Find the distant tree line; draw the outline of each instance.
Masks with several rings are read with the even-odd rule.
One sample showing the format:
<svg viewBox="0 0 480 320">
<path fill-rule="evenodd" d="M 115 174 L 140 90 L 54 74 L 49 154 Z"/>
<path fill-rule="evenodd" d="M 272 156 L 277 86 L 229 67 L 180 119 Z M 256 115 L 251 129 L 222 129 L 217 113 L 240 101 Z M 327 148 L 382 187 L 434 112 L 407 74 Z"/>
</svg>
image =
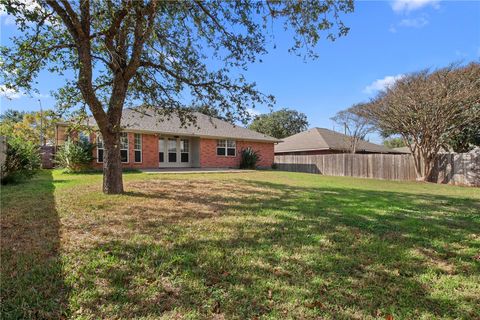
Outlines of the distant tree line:
<svg viewBox="0 0 480 320">
<path fill-rule="evenodd" d="M 10 109 L 7 109 L 0 117 L 0 134 L 9 137 L 14 137 L 40 145 L 44 145 L 48 144 L 53 145 L 55 141 L 55 123 L 60 120 L 60 116 L 52 110 L 47 110 L 40 112 L 27 112 Z"/>
<path fill-rule="evenodd" d="M 303 113 L 290 109 L 284 108 L 272 113 L 257 115 L 248 127 L 250 129 L 274 137 L 278 139 L 282 139 L 301 132 L 307 130 L 309 124 L 307 120 L 307 116 Z"/>
</svg>

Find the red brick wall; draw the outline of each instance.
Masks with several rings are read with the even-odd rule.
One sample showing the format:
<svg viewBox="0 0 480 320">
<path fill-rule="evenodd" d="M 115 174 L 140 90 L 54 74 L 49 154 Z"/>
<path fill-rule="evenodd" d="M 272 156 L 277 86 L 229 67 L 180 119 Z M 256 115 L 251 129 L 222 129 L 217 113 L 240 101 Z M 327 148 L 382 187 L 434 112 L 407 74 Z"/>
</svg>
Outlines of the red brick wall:
<svg viewBox="0 0 480 320">
<path fill-rule="evenodd" d="M 158 153 L 158 136 L 153 134 L 142 134 L 142 163 L 135 163 L 134 152 L 134 133 L 128 133 L 129 147 L 129 163 L 122 163 L 123 168 L 159 168 Z M 95 159 L 92 165 L 96 168 L 102 168 L 104 163 L 97 163 L 97 160 Z M 93 152 L 96 159 L 97 154 L 96 147 Z M 95 135 L 92 134 L 91 141 L 95 141 Z"/>
<path fill-rule="evenodd" d="M 237 152 L 235 157 L 229 156 L 217 156 L 216 151 L 217 139 L 200 139 L 200 167 L 238 167 L 240 163 L 241 150 L 250 147 L 259 152 L 260 158 L 258 165 L 260 167 L 271 167 L 274 160 L 274 143 L 269 143 L 242 141 L 237 141 L 236 146 Z M 122 163 L 123 168 L 159 168 L 158 155 L 158 136 L 151 134 L 142 134 L 142 163 L 134 163 L 134 133 L 128 133 L 129 145 L 129 163 Z M 95 159 L 92 165 L 96 168 L 102 168 L 103 164 L 99 163 Z M 96 147 L 93 152 L 95 158 L 97 154 Z M 91 135 L 91 141 L 95 141 L 95 136 Z"/>
<path fill-rule="evenodd" d="M 236 156 L 217 156 L 216 150 L 217 144 L 217 139 L 200 139 L 200 167 L 238 167 L 240 163 L 241 150 L 250 147 L 254 150 L 259 152 L 260 158 L 258 165 L 260 167 L 271 167 L 274 160 L 274 143 L 268 143 L 244 141 L 236 141 Z"/>
</svg>

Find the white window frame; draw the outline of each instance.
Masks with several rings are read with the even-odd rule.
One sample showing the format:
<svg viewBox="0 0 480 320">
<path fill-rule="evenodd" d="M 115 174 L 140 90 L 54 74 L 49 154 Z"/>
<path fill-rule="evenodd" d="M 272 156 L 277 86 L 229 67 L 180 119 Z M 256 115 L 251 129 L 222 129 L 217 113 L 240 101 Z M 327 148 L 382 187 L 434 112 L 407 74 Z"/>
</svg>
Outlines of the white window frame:
<svg viewBox="0 0 480 320">
<path fill-rule="evenodd" d="M 236 140 L 231 139 L 227 139 L 226 142 L 226 156 L 229 157 L 236 157 L 237 155 L 236 150 L 237 152 L 236 147 Z M 234 151 L 234 155 L 229 155 L 228 153 L 228 149 L 233 149 Z M 233 147 L 229 147 L 229 142 L 233 142 Z"/>
<path fill-rule="evenodd" d="M 104 142 L 102 137 L 100 133 L 99 132 L 96 136 L 96 149 L 97 157 L 96 159 L 97 163 L 103 163 L 104 161 L 103 162 L 105 152 L 104 151 Z M 102 161 L 99 161 L 99 150 L 103 150 Z M 100 145 L 101 143 L 101 148 L 100 148 L 99 144 Z"/>
<path fill-rule="evenodd" d="M 143 139 L 142 134 L 138 133 L 134 133 L 134 163 L 142 163 L 143 161 L 143 155 L 142 148 L 143 146 L 142 137 Z M 136 157 L 135 153 L 138 151 L 140 152 L 140 161 L 136 161 Z M 139 139 L 139 144 L 140 146 L 138 150 L 137 146 L 137 136 Z"/>
<path fill-rule="evenodd" d="M 128 133 L 126 132 L 121 132 L 120 135 L 120 152 L 126 150 L 127 152 L 127 160 L 126 162 L 122 161 L 120 162 L 125 163 L 129 163 L 129 144 Z M 123 139 L 126 135 L 126 140 L 127 144 L 126 149 L 124 148 L 122 148 L 122 137 Z"/>
<path fill-rule="evenodd" d="M 237 156 L 236 149 L 236 140 L 230 139 L 218 139 L 217 142 L 217 151 L 216 155 L 220 157 L 235 157 Z M 225 155 L 219 155 L 218 153 L 218 149 L 225 149 Z M 228 155 L 228 149 L 234 149 L 234 155 Z M 228 141 L 233 142 L 233 147 L 229 147 L 229 145 Z M 225 147 L 219 146 L 219 142 L 223 142 Z"/>
<path fill-rule="evenodd" d="M 179 162 L 178 155 L 179 151 L 179 147 L 177 141 L 179 139 L 173 138 L 168 138 L 166 139 L 167 153 L 167 159 L 164 158 L 164 160 L 168 160 L 167 163 L 177 163 Z M 169 142 L 174 142 L 175 144 L 175 152 L 171 152 L 170 150 L 172 149 L 170 147 L 171 143 Z M 175 161 L 170 161 L 170 154 L 175 154 Z"/>
<path fill-rule="evenodd" d="M 159 164 L 164 163 L 166 163 L 166 153 L 165 151 L 167 147 L 166 146 L 165 138 L 163 137 L 159 137 L 159 151 L 158 160 Z M 160 153 L 164 154 L 163 155 L 163 161 L 160 161 Z M 161 148 L 162 147 L 164 148 Z"/>
<path fill-rule="evenodd" d="M 187 138 L 181 138 L 179 139 L 180 143 L 180 162 L 183 163 L 189 163 L 190 161 L 190 140 Z M 187 154 L 188 156 L 188 161 L 184 162 L 182 160 L 182 154 Z M 183 145 L 185 146 L 185 142 L 187 146 L 186 151 L 182 151 L 182 142 L 184 143 Z"/>
</svg>

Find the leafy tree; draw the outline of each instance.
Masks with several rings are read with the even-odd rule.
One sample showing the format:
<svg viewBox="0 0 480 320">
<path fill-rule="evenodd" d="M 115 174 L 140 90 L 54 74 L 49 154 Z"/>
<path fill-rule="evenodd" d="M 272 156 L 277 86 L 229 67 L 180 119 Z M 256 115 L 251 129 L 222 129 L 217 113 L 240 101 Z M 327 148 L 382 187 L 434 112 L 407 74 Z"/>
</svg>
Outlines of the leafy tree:
<svg viewBox="0 0 480 320">
<path fill-rule="evenodd" d="M 451 149 L 456 152 L 461 153 L 468 152 L 474 148 L 480 146 L 480 122 L 473 122 L 465 125 L 457 130 L 447 142 L 446 149 Z"/>
<path fill-rule="evenodd" d="M 335 116 L 331 118 L 334 122 L 340 125 L 345 129 L 345 133 L 348 141 L 346 141 L 349 147 L 349 151 L 352 153 L 356 153 L 356 149 L 360 141 L 365 139 L 367 135 L 375 130 L 375 129 L 370 120 L 366 118 L 359 113 L 363 105 L 362 104 L 358 104 L 349 108 L 349 109 L 338 112 Z"/>
<path fill-rule="evenodd" d="M 260 115 L 255 117 L 252 123 L 247 127 L 250 129 L 280 139 L 305 131 L 308 127 L 308 122 L 305 114 L 297 111 L 285 108 L 278 111 Z"/>
<path fill-rule="evenodd" d="M 33 81 L 41 69 L 62 75 L 68 70 L 73 70 L 74 78 L 67 78 L 65 86 L 55 94 L 60 108 L 81 107 L 86 104 L 94 117 L 104 140 L 104 178 L 103 189 L 105 193 L 122 193 L 123 189 L 119 143 L 121 129 L 120 121 L 124 107 L 141 101 L 145 107 L 154 108 L 159 114 L 168 116 L 175 111 L 185 123 L 194 120 L 187 105 L 207 105 L 240 116 L 248 109 L 258 104 L 269 104 L 274 100 L 256 89 L 255 84 L 247 82 L 241 72 L 268 50 L 267 36 L 273 21 L 277 20 L 293 32 L 292 52 L 312 57 L 316 56 L 313 50 L 323 33 L 331 40 L 347 34 L 348 29 L 339 18 L 341 14 L 353 11 L 353 0 L 328 1 L 230 1 L 216 0 L 205 2 L 197 0 L 173 1 L 137 0 L 90 1 L 42 0 L 29 5 L 20 0 L 1 0 L 7 13 L 15 16 L 20 35 L 11 38 L 13 46 L 1 48 L 5 87 L 31 91 Z M 187 94 L 191 101 L 184 101 Z"/>
<path fill-rule="evenodd" d="M 400 135 L 410 149 L 414 158 L 417 180 L 429 180 L 439 150 L 455 137 L 461 129 L 471 124 L 480 122 L 480 63 L 474 62 L 464 66 L 452 65 L 448 67 L 432 71 L 426 70 L 414 73 L 396 81 L 394 85 L 381 92 L 362 110 L 367 117 L 372 120 L 381 131 Z"/>
<path fill-rule="evenodd" d="M 12 109 L 8 109 L 1 115 L 0 116 L 0 121 L 7 121 L 15 123 L 18 122 L 22 121 L 25 114 L 25 112 Z"/>
<path fill-rule="evenodd" d="M 54 144 L 55 140 L 55 125 L 60 119 L 58 115 L 52 110 L 47 110 L 42 112 L 38 112 L 22 113 L 22 118 L 16 122 L 17 118 L 9 116 L 0 122 L 0 134 L 9 137 L 18 137 L 25 141 L 29 141 L 35 144 L 40 144 L 40 137 L 43 136 L 42 145 L 50 144 Z"/>
<path fill-rule="evenodd" d="M 7 140 L 7 147 L 5 163 L 1 166 L 1 183 L 6 184 L 19 181 L 19 180 L 31 178 L 40 168 L 41 164 L 39 151 L 37 145 L 33 142 L 24 140 L 18 137 L 13 137 L 8 139 Z"/>
<path fill-rule="evenodd" d="M 383 145 L 389 148 L 396 148 L 405 147 L 406 145 L 403 139 L 399 137 L 393 137 L 389 138 L 385 139 L 384 138 Z"/>
</svg>

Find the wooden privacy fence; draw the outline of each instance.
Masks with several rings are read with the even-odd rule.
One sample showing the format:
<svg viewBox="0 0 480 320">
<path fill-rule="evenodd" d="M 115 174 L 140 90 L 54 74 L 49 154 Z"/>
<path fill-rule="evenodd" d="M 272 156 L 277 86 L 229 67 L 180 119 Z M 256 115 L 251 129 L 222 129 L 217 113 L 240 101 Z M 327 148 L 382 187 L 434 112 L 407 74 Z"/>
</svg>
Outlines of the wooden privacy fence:
<svg viewBox="0 0 480 320">
<path fill-rule="evenodd" d="M 416 180 L 416 176 L 413 158 L 411 155 L 373 154 L 330 154 L 328 155 L 275 155 L 275 162 L 278 169 L 286 171 L 314 173 L 332 176 L 345 176 L 369 178 L 392 180 Z M 466 154 L 446 154 L 440 155 L 436 164 L 433 175 L 436 182 L 476 186 L 480 185 L 480 153 L 468 153 Z"/>
</svg>

